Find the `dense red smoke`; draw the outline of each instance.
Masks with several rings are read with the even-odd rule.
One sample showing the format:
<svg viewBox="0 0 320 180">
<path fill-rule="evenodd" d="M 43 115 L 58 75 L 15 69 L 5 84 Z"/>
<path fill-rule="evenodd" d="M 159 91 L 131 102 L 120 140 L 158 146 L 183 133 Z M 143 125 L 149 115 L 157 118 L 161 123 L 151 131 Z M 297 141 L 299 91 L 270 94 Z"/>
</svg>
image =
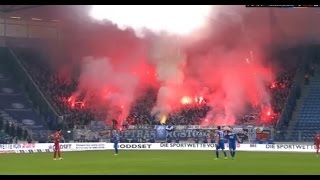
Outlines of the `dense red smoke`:
<svg viewBox="0 0 320 180">
<path fill-rule="evenodd" d="M 263 105 L 270 106 L 270 98 L 266 88 L 266 84 L 271 83 L 274 77 L 272 70 L 268 67 L 264 66 L 263 62 L 267 61 L 263 51 L 268 42 L 267 34 L 260 30 L 261 23 L 246 23 L 251 20 L 248 16 L 250 10 L 244 8 L 230 7 L 215 8 L 214 18 L 209 21 L 207 29 L 213 29 L 211 32 L 205 29 L 200 38 L 194 38 L 188 41 L 187 48 L 188 64 L 185 73 L 187 77 L 197 83 L 197 88 L 201 87 L 209 89 L 204 96 L 209 100 L 209 104 L 213 110 L 209 112 L 206 119 L 215 124 L 224 124 L 231 125 L 235 123 L 236 118 L 246 111 L 246 105 L 257 106 Z M 247 29 L 257 29 L 248 35 Z M 186 80 L 184 86 L 185 87 L 191 86 Z"/>
<path fill-rule="evenodd" d="M 125 118 L 136 99 L 143 93 L 145 88 L 149 86 L 158 88 L 157 102 L 151 113 L 159 115 L 158 120 L 183 104 L 195 103 L 206 100 L 212 109 L 204 120 L 205 124 L 223 124 L 232 125 L 238 116 L 245 112 L 247 105 L 256 106 L 269 109 L 266 116 L 272 113 L 270 107 L 270 96 L 265 86 L 272 83 L 278 70 L 269 65 L 274 61 L 268 54 L 273 47 L 282 44 L 287 47 L 303 41 L 307 41 L 319 34 L 320 26 L 315 23 L 311 33 L 309 30 L 312 24 L 316 19 L 311 10 L 276 9 L 246 8 L 242 6 L 217 6 L 208 19 L 206 27 L 194 33 L 184 37 L 178 37 L 166 34 L 157 34 L 149 32 L 142 38 L 137 37 L 132 29 L 119 29 L 115 23 L 105 22 L 106 25 L 92 25 L 78 30 L 74 33 L 73 45 L 70 51 L 75 59 L 81 59 L 85 56 L 90 56 L 73 64 L 81 64 L 80 83 L 74 95 L 76 97 L 87 91 L 85 99 L 91 98 L 90 93 L 97 95 L 95 105 L 113 111 L 121 106 L 121 113 L 114 117 L 120 121 Z M 89 37 L 83 37 L 84 33 Z"/>
</svg>

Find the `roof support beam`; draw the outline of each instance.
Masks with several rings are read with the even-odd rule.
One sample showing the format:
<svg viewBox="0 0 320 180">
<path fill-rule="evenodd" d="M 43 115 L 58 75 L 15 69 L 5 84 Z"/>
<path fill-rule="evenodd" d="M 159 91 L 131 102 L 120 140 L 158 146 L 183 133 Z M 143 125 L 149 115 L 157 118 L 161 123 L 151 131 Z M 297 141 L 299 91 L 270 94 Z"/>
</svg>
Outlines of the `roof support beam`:
<svg viewBox="0 0 320 180">
<path fill-rule="evenodd" d="M 27 6 L 21 5 L 0 5 L 1 7 L 0 11 L 4 13 L 8 13 L 17 11 L 22 10 L 33 8 L 35 8 L 41 6 L 46 6 L 44 5 L 25 5 Z"/>
</svg>

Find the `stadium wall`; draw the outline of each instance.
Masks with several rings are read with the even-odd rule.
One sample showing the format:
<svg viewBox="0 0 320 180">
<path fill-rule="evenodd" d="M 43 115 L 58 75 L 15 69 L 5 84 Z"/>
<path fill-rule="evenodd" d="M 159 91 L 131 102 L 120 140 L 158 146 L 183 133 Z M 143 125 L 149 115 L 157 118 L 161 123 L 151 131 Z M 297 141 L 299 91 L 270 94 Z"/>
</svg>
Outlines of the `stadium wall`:
<svg viewBox="0 0 320 180">
<path fill-rule="evenodd" d="M 201 150 L 215 150 L 215 143 L 119 143 L 119 150 Z M 237 151 L 251 151 L 274 152 L 315 152 L 315 146 L 312 144 L 237 144 Z M 29 153 L 52 152 L 53 150 L 53 143 L 36 143 L 34 144 L 0 144 L 0 153 Z M 82 151 L 105 150 L 112 150 L 114 145 L 113 143 L 61 143 L 60 146 L 61 151 Z M 228 144 L 226 144 L 226 149 L 228 149 Z"/>
</svg>

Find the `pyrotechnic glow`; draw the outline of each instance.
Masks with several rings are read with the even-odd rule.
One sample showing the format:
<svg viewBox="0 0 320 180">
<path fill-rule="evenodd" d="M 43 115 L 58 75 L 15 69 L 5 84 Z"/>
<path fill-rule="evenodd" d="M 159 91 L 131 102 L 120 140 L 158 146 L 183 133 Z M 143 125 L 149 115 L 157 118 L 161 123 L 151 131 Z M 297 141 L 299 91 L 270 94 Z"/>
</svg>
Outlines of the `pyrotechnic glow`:
<svg viewBox="0 0 320 180">
<path fill-rule="evenodd" d="M 165 124 L 167 119 L 167 117 L 165 116 L 163 116 L 160 121 L 161 124 Z"/>
<path fill-rule="evenodd" d="M 181 104 L 186 105 L 187 104 L 191 104 L 192 102 L 192 98 L 188 97 L 189 96 L 184 96 L 183 98 L 182 96 L 181 103 Z"/>
<path fill-rule="evenodd" d="M 68 102 L 71 103 L 69 102 L 75 101 L 75 98 L 72 96 L 68 98 Z"/>
<path fill-rule="evenodd" d="M 271 115 L 271 111 L 270 110 L 267 112 L 267 116 L 270 116 Z"/>
<path fill-rule="evenodd" d="M 203 101 L 203 97 L 199 97 L 199 102 L 197 103 L 201 104 Z"/>
<path fill-rule="evenodd" d="M 195 30 L 203 25 L 208 18 L 209 13 L 212 6 L 206 5 L 94 5 L 91 11 L 91 16 L 96 19 L 101 20 L 106 19 L 118 24 L 119 27 L 123 28 L 130 27 L 138 31 L 142 30 L 143 28 L 147 28 L 153 31 L 158 32 L 164 31 L 177 34 L 184 35 L 188 34 Z"/>
<path fill-rule="evenodd" d="M 261 118 L 261 121 L 267 123 L 271 122 L 272 120 L 273 111 L 272 111 L 271 107 L 265 107 L 264 106 L 263 111 L 260 118 Z"/>
<path fill-rule="evenodd" d="M 72 97 L 69 97 L 67 101 L 68 101 L 68 102 L 72 109 L 73 108 L 75 107 L 75 100 L 76 100 L 74 96 L 70 96 Z"/>
<path fill-rule="evenodd" d="M 201 104 L 202 104 L 203 100 L 203 97 L 201 96 L 199 97 L 195 97 L 194 99 L 196 103 Z"/>
<path fill-rule="evenodd" d="M 82 101 L 80 107 L 83 108 L 85 107 L 85 103 L 83 102 Z"/>
</svg>

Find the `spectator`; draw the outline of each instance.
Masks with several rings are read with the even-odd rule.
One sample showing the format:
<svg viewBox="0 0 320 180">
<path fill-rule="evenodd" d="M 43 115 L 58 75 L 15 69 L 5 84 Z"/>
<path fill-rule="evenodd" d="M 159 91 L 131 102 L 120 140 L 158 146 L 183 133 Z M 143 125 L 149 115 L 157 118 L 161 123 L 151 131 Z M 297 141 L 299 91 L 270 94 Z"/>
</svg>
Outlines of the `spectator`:
<svg viewBox="0 0 320 180">
<path fill-rule="evenodd" d="M 310 73 L 311 77 L 315 77 L 314 76 L 315 69 L 313 65 L 310 70 Z"/>
<path fill-rule="evenodd" d="M 306 74 L 304 78 L 304 83 L 305 85 L 309 85 L 309 76 Z"/>
<path fill-rule="evenodd" d="M 28 59 L 28 61 L 23 61 L 24 65 L 28 70 L 34 80 L 49 99 L 60 114 L 64 115 L 69 128 L 72 128 L 79 125 L 87 125 L 94 120 L 105 121 L 108 116 L 107 110 L 103 108 L 103 110 L 91 107 L 84 107 L 75 105 L 70 106 L 68 102 L 69 97 L 75 92 L 79 82 L 75 79 L 67 79 L 60 77 L 45 65 L 39 59 L 36 54 L 29 50 L 26 51 L 19 51 L 18 54 L 22 59 Z M 156 124 L 155 117 L 151 115 L 152 108 L 155 105 L 157 96 L 157 89 L 153 89 L 151 88 L 133 104 L 128 116 L 121 126 L 125 129 L 127 129 L 129 125 Z M 286 102 L 293 80 L 295 73 L 294 69 L 293 71 L 287 71 L 280 74 L 273 85 L 268 88 L 271 95 L 271 107 L 274 114 L 270 115 L 274 120 L 272 121 L 276 122 Z M 200 124 L 201 121 L 205 118 L 211 107 L 204 103 L 200 105 L 187 105 L 170 113 L 167 118 L 167 122 L 178 125 Z M 239 119 L 238 124 L 253 124 L 259 121 L 264 112 L 262 112 L 260 107 L 252 107 L 252 108 L 249 112 Z M 311 74 L 313 73 L 314 67 L 312 66 L 310 71 L 309 65 L 305 65 L 305 70 Z M 94 93 L 87 103 L 89 104 L 94 104 L 95 100 Z M 113 118 L 112 123 L 115 129 L 116 128 L 118 121 Z M 298 90 L 296 97 L 300 97 L 300 93 Z M 309 77 L 305 81 L 308 85 L 309 81 Z M 79 100 L 84 98 L 80 95 Z M 53 126 L 55 123 L 49 123 Z M 293 104 L 296 102 L 292 102 L 289 104 Z"/>
</svg>

